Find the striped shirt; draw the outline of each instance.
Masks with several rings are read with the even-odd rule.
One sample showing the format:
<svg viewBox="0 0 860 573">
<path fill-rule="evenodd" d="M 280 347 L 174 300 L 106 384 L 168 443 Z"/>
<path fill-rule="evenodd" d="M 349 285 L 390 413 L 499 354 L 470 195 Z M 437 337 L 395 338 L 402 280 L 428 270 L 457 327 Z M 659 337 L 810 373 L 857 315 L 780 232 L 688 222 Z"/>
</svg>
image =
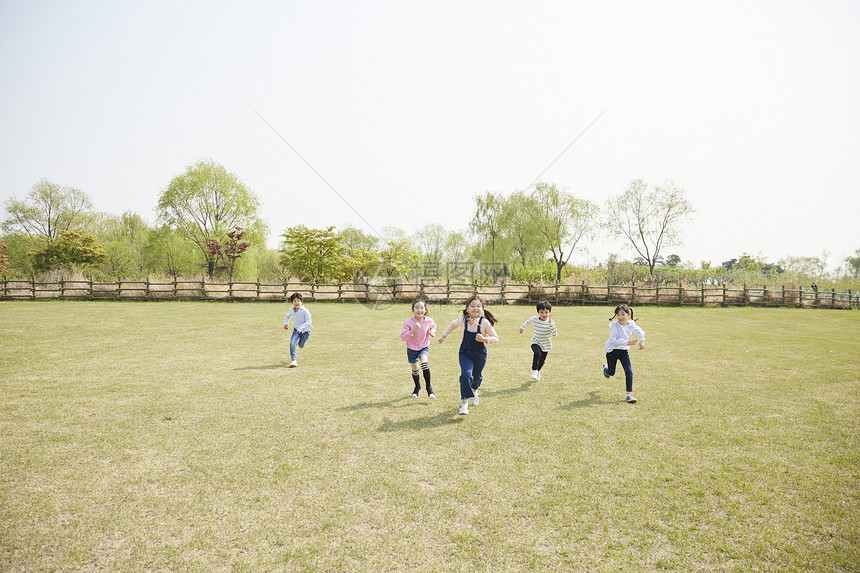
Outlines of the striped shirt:
<svg viewBox="0 0 860 573">
<path fill-rule="evenodd" d="M 530 344 L 538 344 L 543 352 L 550 352 L 552 348 L 551 336 L 558 336 L 557 327 L 553 320 L 545 321 L 541 321 L 538 316 L 533 316 L 521 325 L 521 330 L 524 330 L 527 326 L 532 325 L 534 329 L 534 333 Z"/>
</svg>

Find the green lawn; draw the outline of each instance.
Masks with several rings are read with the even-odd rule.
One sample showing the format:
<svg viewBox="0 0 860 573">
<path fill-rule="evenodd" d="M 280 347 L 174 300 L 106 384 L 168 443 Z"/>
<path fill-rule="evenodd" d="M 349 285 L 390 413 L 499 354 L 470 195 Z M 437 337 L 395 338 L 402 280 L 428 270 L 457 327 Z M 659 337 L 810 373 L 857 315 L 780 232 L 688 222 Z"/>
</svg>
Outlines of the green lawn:
<svg viewBox="0 0 860 573">
<path fill-rule="evenodd" d="M 647 350 L 631 351 L 638 405 L 624 403 L 623 375 L 606 381 L 600 372 L 612 307 L 560 307 L 552 313 L 560 329 L 539 383 L 530 381 L 529 335 L 517 332 L 534 307 L 495 307 L 501 342 L 491 347 L 480 404 L 460 417 L 456 334 L 430 350 L 436 400 L 410 398 L 412 385 L 399 328 L 411 312 L 406 304 L 378 310 L 351 304 L 308 304 L 316 325 L 296 369 L 288 369 L 288 334 L 281 326 L 288 305 L 247 303 L 2 302 L 0 314 L 0 571 L 104 570 L 458 571 L 585 570 L 597 571 L 859 571 L 860 562 L 860 313 L 853 311 L 774 309 L 636 308 L 636 315 L 647 334 Z M 432 306 L 429 312 L 443 328 L 460 308 Z"/>
</svg>

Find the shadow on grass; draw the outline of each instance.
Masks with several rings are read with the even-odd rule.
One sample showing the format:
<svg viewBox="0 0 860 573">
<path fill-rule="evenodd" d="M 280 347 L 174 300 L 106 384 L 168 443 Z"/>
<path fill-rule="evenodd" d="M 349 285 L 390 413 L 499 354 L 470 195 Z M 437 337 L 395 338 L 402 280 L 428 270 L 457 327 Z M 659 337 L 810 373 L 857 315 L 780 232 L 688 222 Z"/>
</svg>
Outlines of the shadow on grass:
<svg viewBox="0 0 860 573">
<path fill-rule="evenodd" d="M 593 391 L 589 392 L 587 397 L 560 407 L 559 410 L 568 410 L 591 407 L 598 405 L 607 405 L 616 403 L 617 401 L 602 400 L 598 395 L 599 393 L 598 389 Z"/>
<path fill-rule="evenodd" d="M 459 409 L 455 407 L 432 416 L 410 419 L 412 420 L 395 421 L 385 418 L 382 424 L 378 429 L 379 432 L 394 432 L 408 430 L 420 430 L 462 423 L 466 416 L 459 416 Z"/>
<path fill-rule="evenodd" d="M 376 402 L 367 402 L 336 408 L 336 411 L 355 411 L 373 408 L 398 408 L 407 407 L 413 404 L 413 403 L 417 405 L 423 404 L 426 402 L 420 402 L 408 396 L 404 396 L 398 398 Z M 412 403 L 402 404 L 399 402 L 409 401 Z"/>
<path fill-rule="evenodd" d="M 283 361 L 276 364 L 257 366 L 248 366 L 234 369 L 237 371 L 258 370 L 271 370 L 284 369 L 288 368 L 290 361 Z"/>
<path fill-rule="evenodd" d="M 485 397 L 508 396 L 521 393 L 527 391 L 536 382 L 531 380 L 523 383 L 521 386 L 502 390 L 486 391 L 481 390 L 479 397 Z"/>
</svg>

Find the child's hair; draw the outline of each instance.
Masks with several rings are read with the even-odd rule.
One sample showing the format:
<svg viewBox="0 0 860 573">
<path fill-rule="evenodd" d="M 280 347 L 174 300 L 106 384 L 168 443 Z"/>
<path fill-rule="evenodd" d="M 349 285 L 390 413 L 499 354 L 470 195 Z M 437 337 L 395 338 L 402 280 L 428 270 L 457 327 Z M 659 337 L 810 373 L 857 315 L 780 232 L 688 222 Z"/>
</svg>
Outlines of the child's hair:
<svg viewBox="0 0 860 573">
<path fill-rule="evenodd" d="M 547 310 L 551 311 L 552 307 L 551 303 L 547 301 L 541 301 L 537 303 L 536 307 L 537 311 L 543 310 Z"/>
<path fill-rule="evenodd" d="M 420 296 L 415 299 L 412 302 L 412 303 L 411 307 L 414 312 L 415 306 L 416 304 L 420 303 L 424 304 L 426 309 L 427 304 L 425 300 L 421 297 Z"/>
<path fill-rule="evenodd" d="M 628 314 L 631 320 L 633 320 L 633 309 L 628 306 L 629 305 L 623 304 L 619 304 L 615 309 L 613 317 L 609 319 L 610 321 L 614 320 L 619 310 L 623 310 L 627 314 Z"/>
<path fill-rule="evenodd" d="M 463 313 L 464 319 L 468 317 L 468 308 L 471 303 L 476 300 L 480 302 L 483 308 L 483 312 L 485 317 L 487 318 L 491 325 L 495 325 L 498 321 L 490 311 L 486 309 L 484 302 L 478 295 L 474 295 L 466 301 L 465 306 Z"/>
<path fill-rule="evenodd" d="M 289 299 L 292 303 L 295 299 L 297 299 L 303 302 L 303 297 L 300 293 L 296 292 L 295 292 L 291 295 L 290 295 Z"/>
</svg>

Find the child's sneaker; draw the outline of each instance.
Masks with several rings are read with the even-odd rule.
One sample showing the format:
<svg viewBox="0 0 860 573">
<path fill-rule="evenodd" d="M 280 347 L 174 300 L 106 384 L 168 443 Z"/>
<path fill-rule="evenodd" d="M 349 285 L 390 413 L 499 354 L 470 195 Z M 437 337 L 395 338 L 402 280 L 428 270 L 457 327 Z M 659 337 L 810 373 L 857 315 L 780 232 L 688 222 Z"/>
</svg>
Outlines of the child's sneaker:
<svg viewBox="0 0 860 573">
<path fill-rule="evenodd" d="M 535 371 L 537 372 L 537 376 L 536 380 L 539 381 L 541 380 L 541 375 L 540 371 Z"/>
<path fill-rule="evenodd" d="M 539 375 L 537 370 L 532 370 L 531 376 L 531 380 L 535 381 L 539 380 Z"/>
<path fill-rule="evenodd" d="M 462 415 L 466 415 L 469 413 L 468 404 L 468 400 L 461 402 L 461 406 L 459 410 L 459 414 Z"/>
<path fill-rule="evenodd" d="M 631 395 L 628 394 L 626 397 L 626 401 L 629 403 L 635 403 L 637 402 L 636 398 Z"/>
<path fill-rule="evenodd" d="M 431 399 L 435 399 L 436 396 L 432 388 L 433 387 L 428 386 L 427 388 L 428 396 Z"/>
<path fill-rule="evenodd" d="M 604 377 L 608 379 L 609 378 L 611 377 L 608 371 L 608 368 L 605 364 L 603 367 L 603 373 Z"/>
<path fill-rule="evenodd" d="M 293 368 L 297 367 L 297 361 L 295 360 L 291 360 L 293 361 L 289 364 L 289 368 Z"/>
</svg>

